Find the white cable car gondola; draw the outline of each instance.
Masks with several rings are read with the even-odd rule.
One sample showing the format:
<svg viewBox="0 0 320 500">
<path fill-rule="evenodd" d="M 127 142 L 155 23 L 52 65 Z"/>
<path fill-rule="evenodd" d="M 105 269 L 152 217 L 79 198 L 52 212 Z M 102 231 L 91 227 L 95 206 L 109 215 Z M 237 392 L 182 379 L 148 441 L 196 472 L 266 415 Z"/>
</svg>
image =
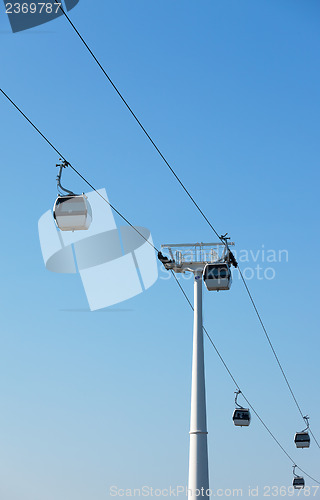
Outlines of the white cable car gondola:
<svg viewBox="0 0 320 500">
<path fill-rule="evenodd" d="M 203 274 L 203 278 L 206 286 L 209 291 L 230 290 L 232 282 L 232 277 L 230 267 L 228 263 L 224 261 L 220 262 L 210 263 L 205 266 Z"/>
<path fill-rule="evenodd" d="M 92 219 L 92 214 L 91 207 L 85 194 L 78 195 L 66 189 L 61 186 L 61 176 L 63 168 L 67 167 L 68 164 L 65 160 L 62 164 L 58 165 L 60 168 L 57 178 L 57 185 L 59 189 L 69 194 L 66 195 L 61 195 L 59 194 L 53 208 L 53 214 L 57 227 L 62 231 L 70 231 L 85 230 L 89 229 Z"/>
<path fill-rule="evenodd" d="M 309 428 L 309 416 L 305 416 L 303 417 L 307 425 L 307 426 L 303 431 L 295 433 L 294 441 L 297 448 L 309 448 L 310 446 L 310 437 L 308 432 L 307 432 Z"/>
<path fill-rule="evenodd" d="M 294 489 L 303 489 L 305 486 L 305 482 L 303 477 L 302 476 L 298 476 L 295 472 L 296 465 L 294 465 L 293 468 L 293 475 L 294 473 L 293 484 L 292 482 Z"/>
<path fill-rule="evenodd" d="M 54 218 L 58 227 L 62 231 L 68 231 L 85 230 L 89 229 L 92 219 L 92 214 L 90 206 L 86 196 L 84 195 L 76 195 L 58 196 L 53 209 Z"/>
<path fill-rule="evenodd" d="M 235 392 L 236 395 L 235 400 L 235 404 L 239 407 L 234 410 L 232 418 L 235 426 L 248 426 L 250 425 L 251 417 L 250 410 L 245 408 L 244 408 L 238 404 L 237 399 L 238 395 L 242 392 L 239 390 Z"/>
</svg>

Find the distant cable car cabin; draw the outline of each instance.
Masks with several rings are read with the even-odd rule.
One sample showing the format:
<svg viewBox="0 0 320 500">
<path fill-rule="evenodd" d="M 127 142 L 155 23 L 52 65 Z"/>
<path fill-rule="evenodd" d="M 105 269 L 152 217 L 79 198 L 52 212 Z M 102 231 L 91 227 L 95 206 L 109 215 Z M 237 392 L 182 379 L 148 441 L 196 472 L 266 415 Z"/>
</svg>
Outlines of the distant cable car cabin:
<svg viewBox="0 0 320 500">
<path fill-rule="evenodd" d="M 214 263 L 210 263 L 205 266 L 203 274 L 203 278 L 206 286 L 209 291 L 230 290 L 232 282 L 232 277 L 230 268 L 228 262 L 216 262 Z"/>
<path fill-rule="evenodd" d="M 299 432 L 295 434 L 294 441 L 296 445 L 297 448 L 309 448 L 310 446 L 310 437 L 308 432 Z"/>
<path fill-rule="evenodd" d="M 293 485 L 294 489 L 303 489 L 305 485 L 304 477 L 298 476 L 293 479 Z"/>
<path fill-rule="evenodd" d="M 239 426 L 250 426 L 251 416 L 249 409 L 239 408 L 235 409 L 233 415 L 233 419 L 234 425 Z"/>
<path fill-rule="evenodd" d="M 238 389 L 235 393 L 236 395 L 235 399 L 235 403 L 238 408 L 235 409 L 233 413 L 233 421 L 235 426 L 249 426 L 251 421 L 251 416 L 250 411 L 251 410 L 241 407 L 237 401 L 238 395 L 242 392 Z"/>
<path fill-rule="evenodd" d="M 92 219 L 92 212 L 91 207 L 85 194 L 78 195 L 66 189 L 61 186 L 61 179 L 62 169 L 69 165 L 65 161 L 59 165 L 60 169 L 57 178 L 57 188 L 69 194 L 63 195 L 59 194 L 53 208 L 53 214 L 57 227 L 62 231 L 72 231 L 85 230 L 89 229 Z"/>
<path fill-rule="evenodd" d="M 303 431 L 295 433 L 294 441 L 297 448 L 309 448 L 310 446 L 310 436 L 308 432 L 309 426 L 309 417 L 305 416 L 303 417 L 307 425 L 307 426 Z"/>
<path fill-rule="evenodd" d="M 294 473 L 293 484 L 292 482 L 294 489 L 303 489 L 305 486 L 305 482 L 303 477 L 302 476 L 298 476 L 295 472 L 295 470 L 297 466 L 295 464 L 293 467 L 293 475 Z"/>
</svg>

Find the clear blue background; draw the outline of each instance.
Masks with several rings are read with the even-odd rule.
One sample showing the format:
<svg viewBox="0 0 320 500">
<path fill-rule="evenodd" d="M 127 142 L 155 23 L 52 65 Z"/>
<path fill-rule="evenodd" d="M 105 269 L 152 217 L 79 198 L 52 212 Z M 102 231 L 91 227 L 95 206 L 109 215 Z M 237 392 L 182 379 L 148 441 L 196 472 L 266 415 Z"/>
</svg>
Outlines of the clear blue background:
<svg viewBox="0 0 320 500">
<path fill-rule="evenodd" d="M 69 15 L 220 234 L 228 231 L 239 250 L 286 249 L 290 260 L 274 264 L 276 279 L 248 281 L 280 358 L 304 412 L 309 414 L 314 433 L 320 438 L 319 411 L 319 216 L 320 6 L 318 0 L 136 0 L 81 1 Z M 0 498 L 6 500 L 101 500 L 110 498 L 109 487 L 136 488 L 148 485 L 158 488 L 187 484 L 192 332 L 192 314 L 173 280 L 161 279 L 143 295 L 109 309 L 90 314 L 79 276 L 51 274 L 44 268 L 37 233 L 37 219 L 52 206 L 56 195 L 55 165 L 59 158 L 2 96 L 1 100 L 1 224 L 2 232 L 0 370 Z M 64 19 L 18 34 L 12 34 L 3 4 L 0 8 L 1 86 L 57 147 L 97 188 L 105 187 L 112 202 L 132 223 L 149 227 L 156 243 L 215 240 L 213 233 L 191 204 Z M 319 480 L 320 451 L 313 442 L 310 450 L 294 450 L 293 434 L 304 427 L 236 272 L 231 293 L 204 293 L 205 324 L 247 397 L 298 464 Z M 234 386 L 209 343 L 205 342 L 210 472 L 212 488 L 242 488 L 246 499 L 248 487 L 259 485 L 262 499 L 264 486 L 290 486 L 292 478 L 291 464 L 255 417 L 249 429 L 234 428 L 232 421 Z M 70 170 L 65 175 L 65 184 L 80 192 L 88 188 Z M 185 289 L 192 298 L 192 281 L 185 281 Z M 265 269 L 271 264 L 258 260 Z"/>
</svg>

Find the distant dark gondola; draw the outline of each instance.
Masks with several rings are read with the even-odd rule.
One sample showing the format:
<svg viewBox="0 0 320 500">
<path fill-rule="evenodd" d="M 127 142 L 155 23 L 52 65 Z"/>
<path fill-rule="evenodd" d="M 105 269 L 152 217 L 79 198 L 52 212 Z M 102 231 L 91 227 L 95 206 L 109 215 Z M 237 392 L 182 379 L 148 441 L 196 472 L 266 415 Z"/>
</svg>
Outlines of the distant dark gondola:
<svg viewBox="0 0 320 500">
<path fill-rule="evenodd" d="M 238 408 L 234 410 L 233 417 L 233 421 L 236 426 L 250 426 L 251 416 L 249 409 L 239 408 Z"/>
<path fill-rule="evenodd" d="M 299 476 L 295 477 L 294 476 L 293 483 L 293 487 L 296 489 L 303 489 L 305 485 L 305 482 L 303 477 Z"/>
<path fill-rule="evenodd" d="M 309 418 L 307 415 L 302 418 L 304 419 L 307 426 L 307 427 L 300 432 L 295 433 L 294 441 L 296 445 L 297 448 L 309 448 L 310 446 L 310 437 L 308 432 L 309 426 Z"/>
<path fill-rule="evenodd" d="M 298 476 L 295 472 L 297 465 L 293 465 L 293 476 L 294 474 L 293 483 L 292 482 L 294 489 L 303 489 L 305 485 L 305 482 L 303 477 L 302 476 Z"/>
<path fill-rule="evenodd" d="M 238 389 L 235 393 L 236 394 L 235 399 L 235 405 L 238 407 L 234 410 L 233 415 L 233 419 L 234 425 L 239 426 L 248 426 L 250 425 L 251 417 L 250 410 L 247 408 L 243 408 L 237 401 L 239 395 L 242 392 Z"/>
<path fill-rule="evenodd" d="M 294 441 L 296 445 L 297 448 L 306 448 L 310 447 L 310 437 L 308 432 L 299 432 L 295 434 Z"/>
</svg>

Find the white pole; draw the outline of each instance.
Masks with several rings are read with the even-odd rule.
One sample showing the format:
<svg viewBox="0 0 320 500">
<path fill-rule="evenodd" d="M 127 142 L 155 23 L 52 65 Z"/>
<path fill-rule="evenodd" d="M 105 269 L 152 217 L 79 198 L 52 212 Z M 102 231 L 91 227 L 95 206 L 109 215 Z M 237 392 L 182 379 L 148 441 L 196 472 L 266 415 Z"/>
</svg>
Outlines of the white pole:
<svg viewBox="0 0 320 500">
<path fill-rule="evenodd" d="M 202 272 L 195 273 L 194 286 L 194 321 L 193 344 L 192 378 L 191 401 L 190 443 L 189 460 L 188 500 L 198 500 L 200 498 L 208 499 L 209 482 L 208 465 L 207 435 L 205 381 L 204 366 L 202 307 Z"/>
</svg>

